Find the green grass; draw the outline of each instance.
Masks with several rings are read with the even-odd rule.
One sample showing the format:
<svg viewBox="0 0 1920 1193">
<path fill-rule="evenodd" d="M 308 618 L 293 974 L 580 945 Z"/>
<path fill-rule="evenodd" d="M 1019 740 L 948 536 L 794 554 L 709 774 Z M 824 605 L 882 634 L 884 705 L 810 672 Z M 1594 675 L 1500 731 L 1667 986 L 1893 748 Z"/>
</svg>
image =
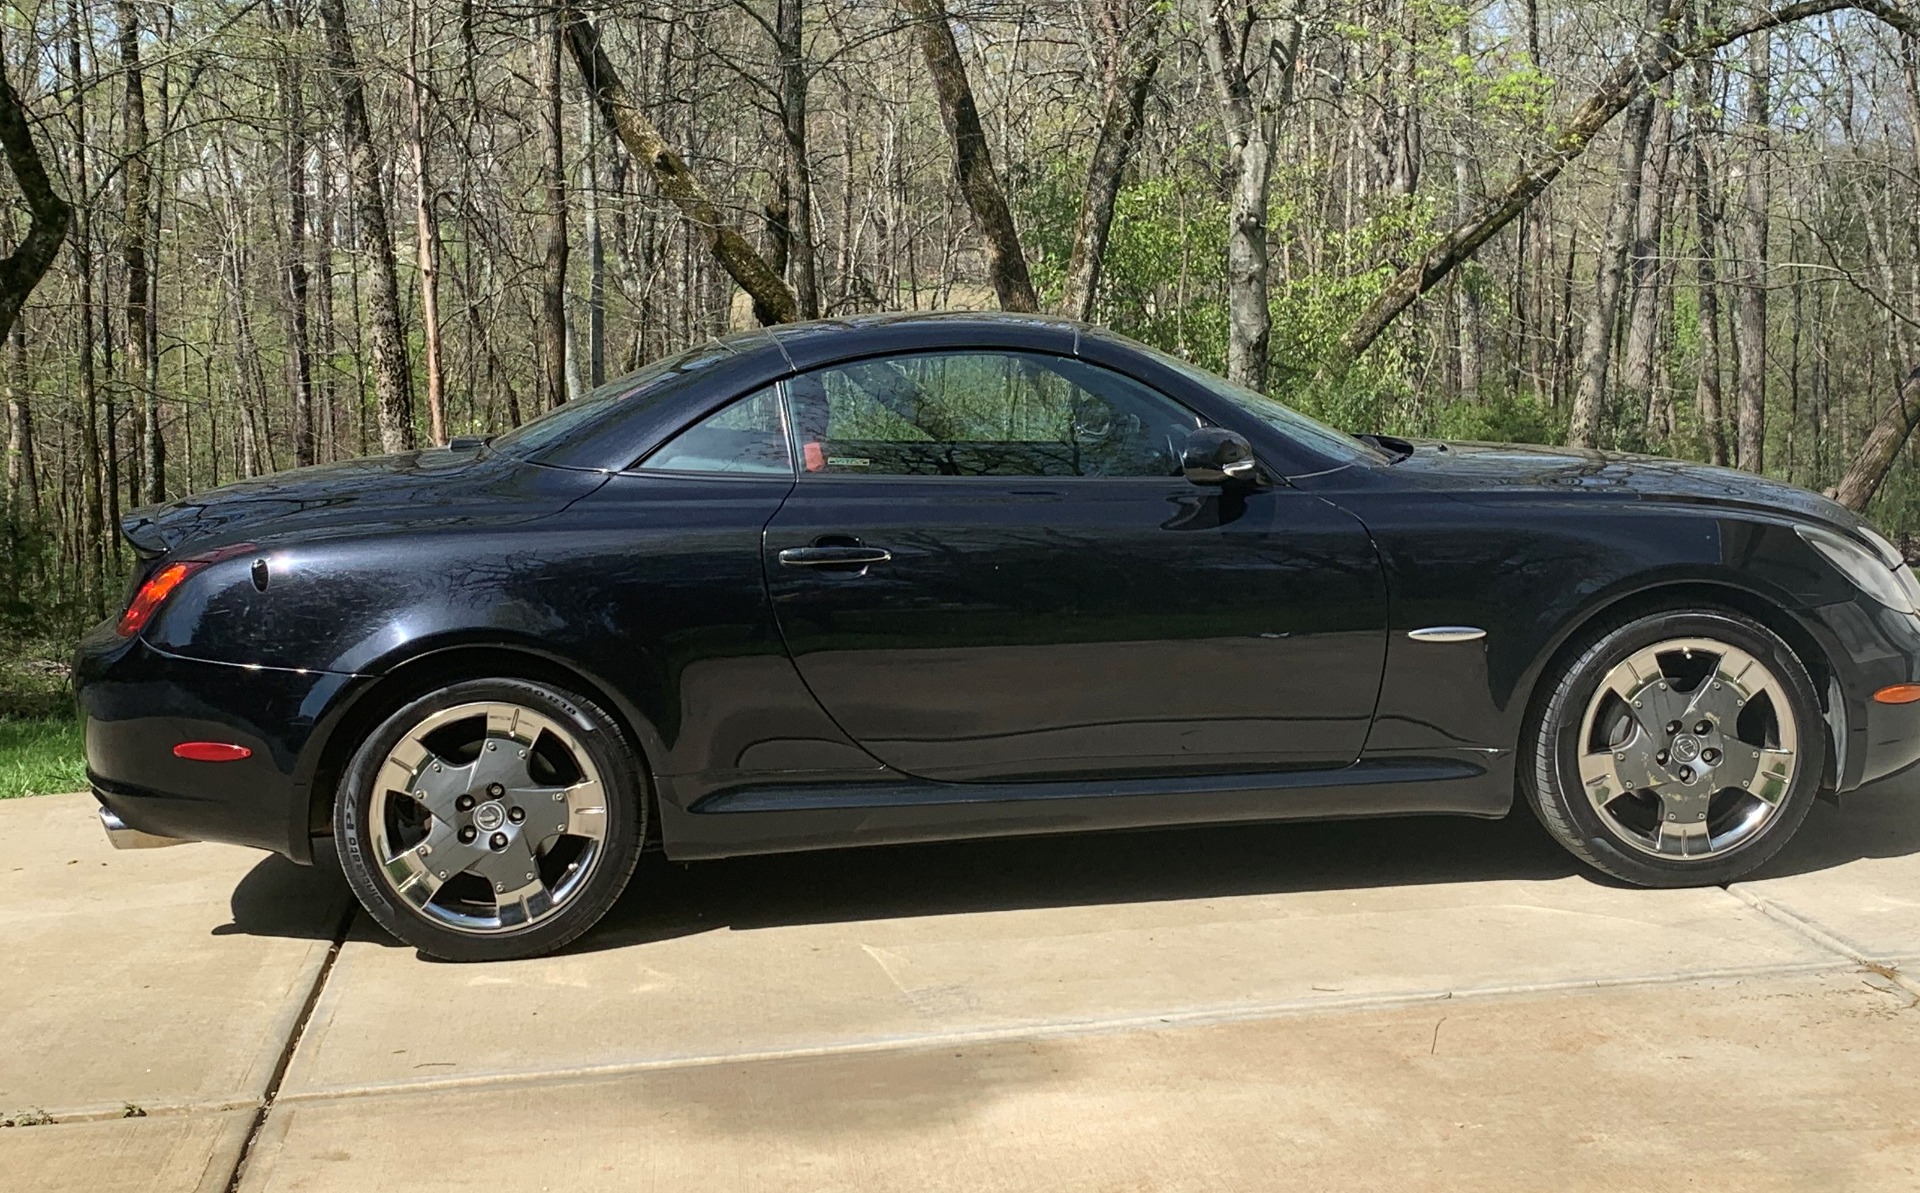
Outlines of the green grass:
<svg viewBox="0 0 1920 1193">
<path fill-rule="evenodd" d="M 52 719 L 0 719 L 0 799 L 43 794 L 53 794 L 85 790 L 86 784 L 82 731 L 78 722 L 69 717 Z"/>
</svg>

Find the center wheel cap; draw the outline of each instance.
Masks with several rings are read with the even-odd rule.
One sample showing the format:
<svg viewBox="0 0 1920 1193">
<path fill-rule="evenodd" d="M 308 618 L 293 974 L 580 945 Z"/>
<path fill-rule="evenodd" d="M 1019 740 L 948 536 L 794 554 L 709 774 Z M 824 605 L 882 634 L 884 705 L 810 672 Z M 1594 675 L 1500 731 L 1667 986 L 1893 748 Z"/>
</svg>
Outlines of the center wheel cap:
<svg viewBox="0 0 1920 1193">
<path fill-rule="evenodd" d="M 1671 754 L 1677 760 L 1683 762 L 1692 762 L 1700 757 L 1702 747 L 1698 739 L 1691 734 L 1682 734 L 1675 737 L 1671 746 Z"/>
<path fill-rule="evenodd" d="M 503 806 L 498 801 L 490 801 L 476 807 L 473 814 L 475 826 L 484 831 L 490 831 L 500 828 L 506 821 L 507 815 Z"/>
</svg>

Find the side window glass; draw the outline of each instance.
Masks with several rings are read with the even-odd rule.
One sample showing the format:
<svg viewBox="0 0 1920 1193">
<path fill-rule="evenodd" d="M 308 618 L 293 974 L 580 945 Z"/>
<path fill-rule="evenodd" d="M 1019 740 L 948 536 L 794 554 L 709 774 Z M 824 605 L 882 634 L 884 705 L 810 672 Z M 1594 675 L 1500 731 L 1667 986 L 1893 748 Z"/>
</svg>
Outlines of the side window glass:
<svg viewBox="0 0 1920 1193">
<path fill-rule="evenodd" d="M 665 471 L 719 474 L 792 475 L 792 467 L 777 386 L 769 386 L 727 406 L 674 437 L 646 457 L 639 467 L 640 471 Z"/>
<path fill-rule="evenodd" d="M 801 471 L 811 474 L 934 476 L 1135 477 L 1178 476 L 1183 444 L 1201 420 L 1179 403 L 1133 380 L 1081 361 L 1030 353 L 967 351 L 909 354 L 847 364 L 802 375 L 789 382 L 789 402 Z"/>
</svg>

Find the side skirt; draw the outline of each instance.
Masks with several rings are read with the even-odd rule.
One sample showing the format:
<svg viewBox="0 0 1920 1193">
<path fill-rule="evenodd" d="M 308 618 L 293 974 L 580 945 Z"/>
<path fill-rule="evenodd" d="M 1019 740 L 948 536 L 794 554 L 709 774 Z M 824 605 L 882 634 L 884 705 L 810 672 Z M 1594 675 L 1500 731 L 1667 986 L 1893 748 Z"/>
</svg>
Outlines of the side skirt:
<svg viewBox="0 0 1920 1193">
<path fill-rule="evenodd" d="M 942 783 L 897 776 L 868 783 L 747 785 L 713 793 L 684 809 L 672 796 L 670 780 L 661 780 L 661 827 L 666 855 L 681 860 L 850 846 L 1221 823 L 1435 814 L 1500 817 L 1513 805 L 1513 762 L 1511 752 L 1462 751 L 1461 756 L 1372 759 L 1333 769 L 1216 776 L 1006 783 Z"/>
</svg>

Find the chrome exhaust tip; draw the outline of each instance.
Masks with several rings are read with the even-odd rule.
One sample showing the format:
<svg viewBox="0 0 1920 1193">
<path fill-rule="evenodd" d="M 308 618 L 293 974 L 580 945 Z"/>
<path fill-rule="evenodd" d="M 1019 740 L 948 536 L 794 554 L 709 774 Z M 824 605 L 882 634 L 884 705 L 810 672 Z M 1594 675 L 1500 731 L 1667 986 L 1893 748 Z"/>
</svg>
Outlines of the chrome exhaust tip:
<svg viewBox="0 0 1920 1193">
<path fill-rule="evenodd" d="M 116 850 L 127 850 L 161 848 L 191 843 L 188 839 L 176 838 L 149 833 L 129 827 L 111 810 L 103 806 L 99 810 L 100 821 L 110 843 Z"/>
</svg>

